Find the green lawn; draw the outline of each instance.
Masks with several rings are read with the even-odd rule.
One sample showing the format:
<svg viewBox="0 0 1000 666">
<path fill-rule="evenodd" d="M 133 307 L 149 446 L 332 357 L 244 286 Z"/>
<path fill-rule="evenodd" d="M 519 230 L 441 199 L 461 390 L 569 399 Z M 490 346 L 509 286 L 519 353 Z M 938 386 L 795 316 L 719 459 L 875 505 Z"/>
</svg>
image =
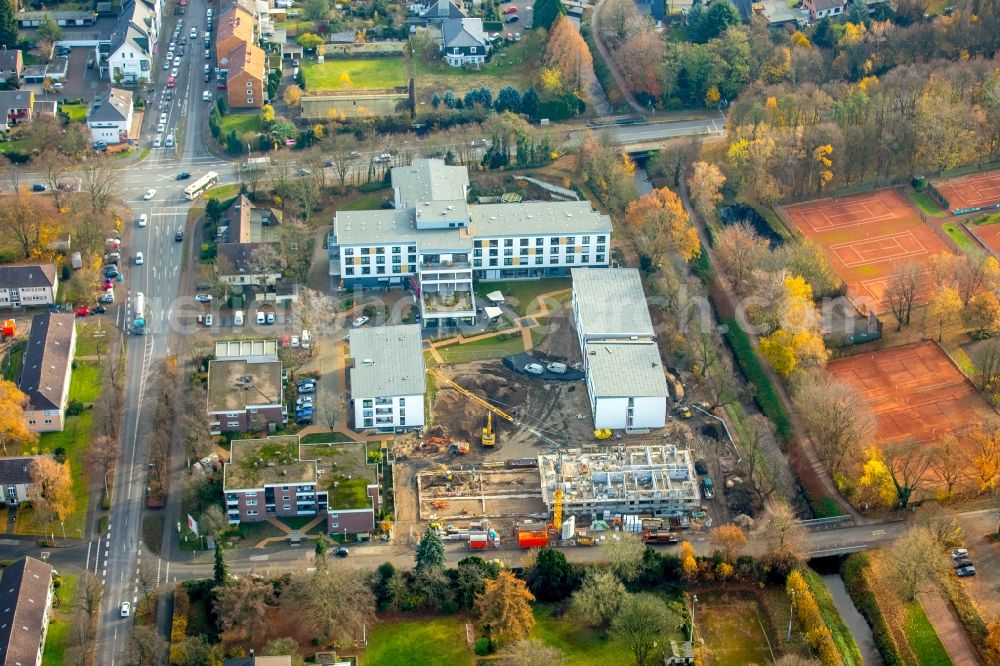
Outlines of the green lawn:
<svg viewBox="0 0 1000 666">
<path fill-rule="evenodd" d="M 505 299 L 507 305 L 513 307 L 518 314 L 522 316 L 538 310 L 537 298 L 542 294 L 554 291 L 561 290 L 569 290 L 572 285 L 571 278 L 548 278 L 537 280 L 519 280 L 504 282 L 479 282 L 476 287 L 476 295 L 482 297 L 493 291 L 501 291 Z M 563 302 L 568 298 L 568 291 L 567 294 L 562 294 L 556 300 Z M 549 303 L 550 310 L 554 304 Z"/>
<path fill-rule="evenodd" d="M 925 192 L 920 192 L 908 191 L 907 195 L 911 203 L 927 215 L 935 217 L 943 217 L 948 215 L 948 212 L 944 210 Z"/>
<path fill-rule="evenodd" d="M 65 114 L 70 122 L 82 122 L 86 120 L 87 114 L 87 106 L 82 104 L 63 104 L 59 106 L 59 110 Z"/>
<path fill-rule="evenodd" d="M 240 190 L 240 186 L 237 182 L 232 184 L 222 185 L 217 186 L 205 191 L 202 195 L 202 199 L 217 199 L 225 201 L 226 200 L 236 196 Z"/>
<path fill-rule="evenodd" d="M 826 587 L 822 580 L 816 572 L 806 566 L 802 572 L 811 592 L 815 598 L 825 623 L 830 629 L 835 643 L 841 655 L 844 666 L 863 666 L 863 660 L 859 649 L 849 629 L 842 620 Z"/>
<path fill-rule="evenodd" d="M 353 211 L 357 211 L 374 210 L 379 209 L 383 202 L 392 200 L 391 190 L 386 189 L 373 192 L 362 193 L 356 198 L 340 206 L 338 210 Z"/>
<path fill-rule="evenodd" d="M 58 605 L 58 609 L 54 611 L 48 627 L 42 662 L 42 666 L 60 666 L 65 663 L 65 653 L 70 643 L 70 633 L 73 611 L 73 604 L 78 582 L 78 576 L 61 575 L 62 585 L 55 591 L 54 606 Z"/>
<path fill-rule="evenodd" d="M 466 635 L 463 618 L 455 616 L 438 618 L 376 623 L 368 637 L 368 649 L 361 661 L 364 666 L 409 666 L 414 663 L 426 666 L 451 666 L 470 665 L 474 663 L 473 652 L 466 647 Z"/>
<path fill-rule="evenodd" d="M 99 356 L 104 358 L 110 345 L 110 339 L 114 337 L 115 332 L 101 317 L 96 317 L 77 324 L 76 357 Z"/>
<path fill-rule="evenodd" d="M 555 618 L 552 614 L 553 608 L 539 603 L 532 608 L 537 622 L 532 631 L 532 637 L 562 651 L 566 657 L 565 666 L 583 666 L 591 664 L 615 664 L 632 663 L 633 659 L 627 647 L 617 640 L 605 638 L 602 631 L 582 627 L 577 623 L 565 619 Z"/>
<path fill-rule="evenodd" d="M 328 59 L 322 63 L 311 61 L 302 61 L 301 66 L 307 90 L 312 91 L 356 89 L 382 89 L 405 85 L 405 71 L 404 62 L 401 57 L 385 57 L 362 59 Z"/>
<path fill-rule="evenodd" d="M 227 136 L 234 130 L 239 134 L 250 132 L 259 132 L 261 127 L 260 117 L 258 112 L 247 112 L 241 113 L 230 110 L 226 115 L 220 117 L 219 121 L 220 135 L 223 138 Z"/>
<path fill-rule="evenodd" d="M 72 372 L 72 377 L 69 395 L 69 400 L 78 400 L 86 404 L 96 401 L 100 394 L 102 379 L 102 373 L 101 368 L 96 361 L 76 361 L 76 367 Z"/>
<path fill-rule="evenodd" d="M 439 348 L 438 351 L 445 363 L 452 363 L 459 364 L 479 360 L 496 359 L 511 355 L 525 352 L 522 336 L 514 335 L 508 339 L 502 341 L 494 337 L 463 344 L 458 344 L 446 347 Z"/>
<path fill-rule="evenodd" d="M 972 256 L 980 256 L 984 253 L 980 248 L 965 232 L 956 222 L 946 222 L 941 226 L 944 231 L 956 244 L 961 251 Z"/>
<path fill-rule="evenodd" d="M 19 378 L 23 360 L 23 356 L 26 344 L 22 342 L 11 347 L 8 351 L 3 360 L 2 371 L 3 378 L 9 381 L 17 382 Z"/>
<path fill-rule="evenodd" d="M 904 628 L 907 638 L 914 653 L 918 657 L 920 666 L 950 666 L 951 661 L 939 638 L 919 602 L 915 601 L 907 606 L 907 621 Z"/>
<path fill-rule="evenodd" d="M 983 226 L 993 224 L 1000 223 L 1000 213 L 995 213 L 993 214 L 987 215 L 968 222 L 966 223 L 974 226 Z"/>
</svg>

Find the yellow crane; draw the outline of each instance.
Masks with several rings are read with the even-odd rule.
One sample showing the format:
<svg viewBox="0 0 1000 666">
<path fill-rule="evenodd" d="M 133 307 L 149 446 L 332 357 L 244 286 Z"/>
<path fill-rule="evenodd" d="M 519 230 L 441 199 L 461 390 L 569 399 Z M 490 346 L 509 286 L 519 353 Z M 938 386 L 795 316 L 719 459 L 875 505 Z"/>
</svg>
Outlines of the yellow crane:
<svg viewBox="0 0 1000 666">
<path fill-rule="evenodd" d="M 553 499 L 553 528 L 557 531 L 561 531 L 562 527 L 563 490 L 563 487 L 557 487 L 554 492 Z"/>
<path fill-rule="evenodd" d="M 427 368 L 426 372 L 433 377 L 445 383 L 466 397 L 488 410 L 488 421 L 487 426 L 482 429 L 482 442 L 483 446 L 490 447 L 495 444 L 495 433 L 493 430 L 492 415 L 495 415 L 506 420 L 512 424 L 516 422 L 513 416 L 489 403 L 488 401 L 472 393 L 455 382 L 445 375 L 431 368 Z"/>
</svg>

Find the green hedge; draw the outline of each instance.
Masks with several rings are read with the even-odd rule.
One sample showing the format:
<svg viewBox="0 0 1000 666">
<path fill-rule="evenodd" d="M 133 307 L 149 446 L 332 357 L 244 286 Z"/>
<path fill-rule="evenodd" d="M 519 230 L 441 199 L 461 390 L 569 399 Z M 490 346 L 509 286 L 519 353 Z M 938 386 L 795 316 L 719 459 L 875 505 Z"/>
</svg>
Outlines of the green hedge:
<svg viewBox="0 0 1000 666">
<path fill-rule="evenodd" d="M 830 630 L 832 639 L 841 657 L 841 663 L 845 666 L 863 666 L 863 659 L 854 637 L 840 615 L 825 584 L 818 574 L 809 567 L 804 567 L 801 571 L 803 578 L 815 600 L 824 623 Z"/>
<path fill-rule="evenodd" d="M 869 557 L 863 553 L 848 555 L 841 567 L 841 572 L 847 591 L 855 606 L 865 619 L 871 628 L 876 646 L 880 653 L 886 666 L 905 666 L 905 662 L 892 636 L 891 632 L 865 576 L 865 571 L 869 565 Z"/>
<path fill-rule="evenodd" d="M 704 284 L 707 285 L 711 282 L 714 272 L 705 247 L 702 244 L 698 255 L 690 261 L 690 267 L 695 276 Z"/>
<path fill-rule="evenodd" d="M 770 379 L 764 370 L 749 338 L 734 318 L 723 318 L 722 322 L 726 329 L 725 338 L 736 359 L 745 378 L 752 386 L 755 401 L 765 416 L 772 420 L 779 436 L 786 443 L 792 438 L 792 429 L 789 417 Z"/>
</svg>

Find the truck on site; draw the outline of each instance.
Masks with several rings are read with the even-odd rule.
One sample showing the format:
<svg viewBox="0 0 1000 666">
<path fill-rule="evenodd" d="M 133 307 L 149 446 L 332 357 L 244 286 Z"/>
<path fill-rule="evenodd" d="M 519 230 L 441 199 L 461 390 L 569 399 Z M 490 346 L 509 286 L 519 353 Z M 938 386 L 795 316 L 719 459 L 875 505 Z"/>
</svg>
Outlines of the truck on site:
<svg viewBox="0 0 1000 666">
<path fill-rule="evenodd" d="M 701 484 L 702 488 L 702 492 L 704 499 L 713 499 L 715 495 L 714 484 L 711 478 L 706 476 L 702 478 Z"/>
<path fill-rule="evenodd" d="M 145 318 L 146 314 L 145 305 L 145 298 L 143 292 L 137 292 L 133 301 L 133 310 L 132 333 L 136 335 L 144 335 L 146 331 L 146 325 Z"/>
<path fill-rule="evenodd" d="M 81 252 L 74 252 L 70 255 L 71 265 L 74 270 L 80 270 L 83 266 L 82 256 Z"/>
<path fill-rule="evenodd" d="M 518 530 L 518 544 L 520 548 L 538 548 L 547 547 L 549 543 L 549 538 L 548 531 L 544 529 L 538 529 L 534 530 Z"/>
<path fill-rule="evenodd" d="M 647 530 L 642 533 L 642 538 L 643 542 L 651 544 L 674 544 L 678 542 L 678 537 L 668 530 Z"/>
</svg>

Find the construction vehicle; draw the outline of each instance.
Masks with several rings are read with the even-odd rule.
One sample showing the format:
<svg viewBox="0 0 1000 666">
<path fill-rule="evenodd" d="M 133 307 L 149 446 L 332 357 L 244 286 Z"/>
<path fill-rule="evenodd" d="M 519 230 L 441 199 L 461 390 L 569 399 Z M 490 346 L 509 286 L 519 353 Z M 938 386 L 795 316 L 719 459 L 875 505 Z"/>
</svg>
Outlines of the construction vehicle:
<svg viewBox="0 0 1000 666">
<path fill-rule="evenodd" d="M 611 429 L 598 429 L 594 431 L 595 439 L 600 440 L 605 440 L 610 438 L 613 434 Z"/>
<path fill-rule="evenodd" d="M 2 329 L 0 329 L 3 337 L 12 337 L 16 335 L 16 321 L 13 319 L 7 319 L 2 322 Z"/>
<path fill-rule="evenodd" d="M 678 538 L 668 530 L 647 530 L 642 532 L 642 540 L 646 543 L 653 543 L 674 544 L 678 542 Z"/>
<path fill-rule="evenodd" d="M 449 448 L 451 455 L 463 455 L 467 454 L 470 450 L 470 446 L 468 442 L 454 441 L 456 442 L 452 442 Z"/>
<path fill-rule="evenodd" d="M 474 402 L 488 410 L 488 414 L 497 416 L 504 419 L 513 424 L 516 422 L 513 416 L 489 403 L 488 401 L 472 393 L 461 386 L 442 373 L 431 368 L 427 368 L 427 372 L 433 377 L 443 382 Z M 491 447 L 495 445 L 495 433 L 492 426 L 492 418 L 489 416 L 487 427 L 483 428 L 482 435 L 482 444 L 486 447 Z"/>
<path fill-rule="evenodd" d="M 596 545 L 596 539 L 591 535 L 577 535 L 576 540 L 577 545 L 582 546 L 592 546 Z"/>
</svg>

